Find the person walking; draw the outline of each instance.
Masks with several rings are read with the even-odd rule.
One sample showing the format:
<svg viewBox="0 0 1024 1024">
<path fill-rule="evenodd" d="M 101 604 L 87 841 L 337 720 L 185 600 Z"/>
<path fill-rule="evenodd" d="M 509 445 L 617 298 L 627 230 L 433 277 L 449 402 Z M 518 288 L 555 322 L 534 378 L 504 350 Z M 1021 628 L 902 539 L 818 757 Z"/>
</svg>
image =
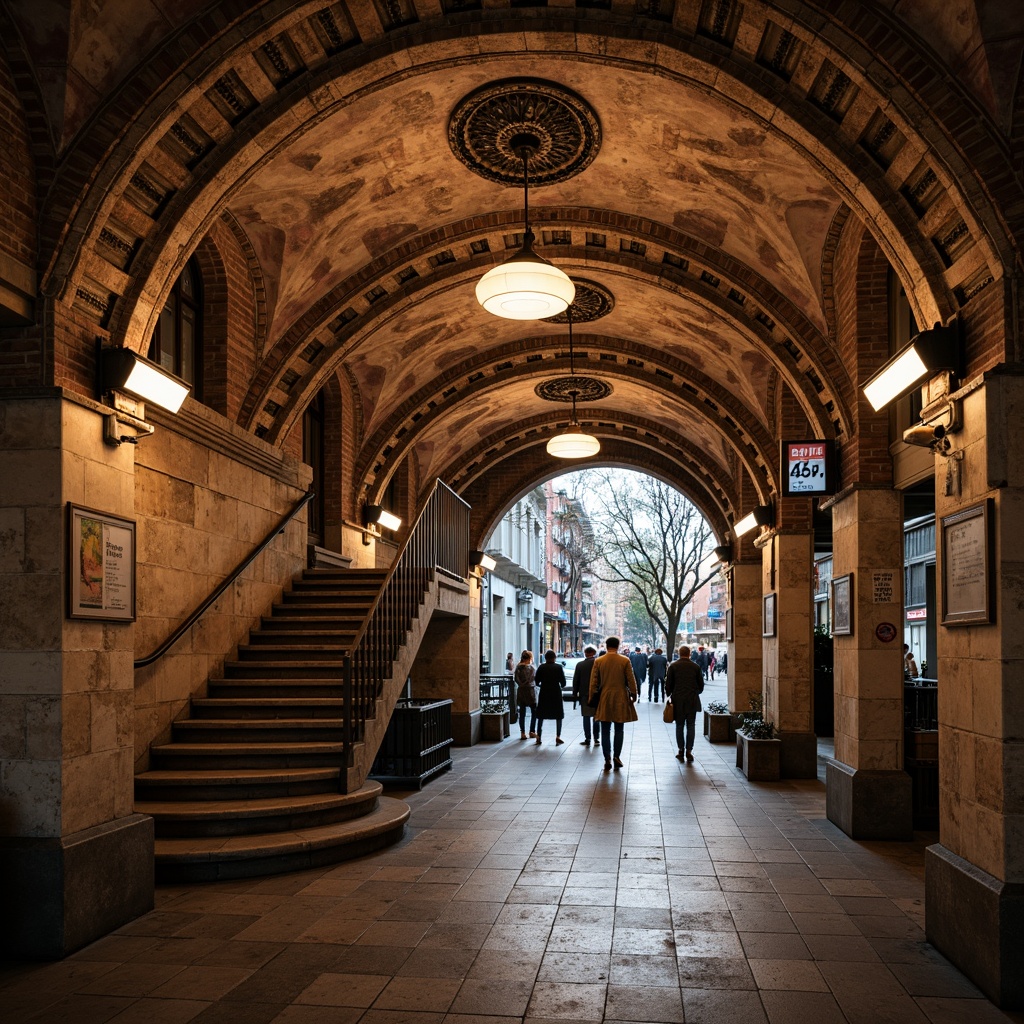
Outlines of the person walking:
<svg viewBox="0 0 1024 1024">
<path fill-rule="evenodd" d="M 679 652 L 679 659 L 672 662 L 668 669 L 665 686 L 666 700 L 671 699 L 674 709 L 678 761 L 694 761 L 692 750 L 695 736 L 695 723 L 697 712 L 702 710 L 700 695 L 704 688 L 703 672 L 698 664 L 690 660 L 690 649 L 684 645 Z"/>
<path fill-rule="evenodd" d="M 920 676 L 920 672 L 914 656 L 913 652 L 908 644 L 903 644 L 904 676 L 904 680 L 917 680 Z"/>
<path fill-rule="evenodd" d="M 535 670 L 532 664 L 532 651 L 524 650 L 514 672 L 514 678 L 516 685 L 516 702 L 518 710 L 522 740 L 527 739 L 526 724 L 526 709 L 530 708 L 531 716 L 529 737 L 536 738 L 536 730 L 537 695 L 535 683 Z"/>
<path fill-rule="evenodd" d="M 648 667 L 648 657 L 641 650 L 638 644 L 633 653 L 629 653 L 627 648 L 627 656 L 630 661 L 636 683 L 639 698 L 643 683 L 647 675 Z"/>
<path fill-rule="evenodd" d="M 514 657 L 512 652 L 508 652 L 505 666 L 506 672 L 511 673 L 514 671 L 515 665 Z"/>
<path fill-rule="evenodd" d="M 572 696 L 574 705 L 579 702 L 583 723 L 583 729 L 585 738 L 581 745 L 590 746 L 593 725 L 593 742 L 596 749 L 599 742 L 597 724 L 592 721 L 596 708 L 589 703 L 590 679 L 595 660 L 596 651 L 593 646 L 587 646 L 584 651 L 584 660 L 578 663 L 574 671 L 572 686 Z"/>
<path fill-rule="evenodd" d="M 594 662 L 590 682 L 589 703 L 597 708 L 594 717 L 595 723 L 600 722 L 602 747 L 605 759 L 604 770 L 609 772 L 614 764 L 616 770 L 622 767 L 621 754 L 624 737 L 624 723 L 638 721 L 638 716 L 634 707 L 638 694 L 636 682 L 629 658 L 619 654 L 618 650 L 620 641 L 617 637 L 608 637 L 606 641 L 606 653 Z M 614 723 L 614 748 L 612 741 L 612 727 Z"/>
<path fill-rule="evenodd" d="M 535 681 L 539 688 L 537 703 L 536 736 L 536 744 L 541 745 L 543 724 L 546 719 L 554 719 L 556 731 L 555 745 L 562 745 L 561 731 L 564 714 L 564 701 L 562 691 L 566 684 L 564 671 L 561 665 L 556 662 L 556 654 L 552 649 L 545 652 L 545 662 L 536 670 Z"/>
<path fill-rule="evenodd" d="M 648 660 L 648 701 L 660 702 L 661 691 L 665 681 L 668 665 L 668 661 L 661 648 L 657 647 Z"/>
</svg>

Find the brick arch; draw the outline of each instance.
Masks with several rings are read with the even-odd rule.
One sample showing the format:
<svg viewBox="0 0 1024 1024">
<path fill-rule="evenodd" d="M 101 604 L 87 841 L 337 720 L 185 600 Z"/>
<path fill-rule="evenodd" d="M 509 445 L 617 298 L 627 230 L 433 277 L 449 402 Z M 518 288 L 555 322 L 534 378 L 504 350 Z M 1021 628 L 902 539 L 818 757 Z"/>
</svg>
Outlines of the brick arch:
<svg viewBox="0 0 1024 1024">
<path fill-rule="evenodd" d="M 541 451 L 534 453 L 524 453 L 513 462 L 503 463 L 500 470 L 478 478 L 459 493 L 471 506 L 470 534 L 472 546 L 481 550 L 487 537 L 505 513 L 516 501 L 533 488 L 557 475 L 560 470 L 552 467 L 553 460 Z M 608 444 L 593 462 L 572 465 L 564 471 L 600 467 L 630 469 L 654 476 L 684 493 L 703 515 L 722 544 L 730 525 L 718 504 L 709 498 L 698 481 L 694 480 L 676 463 L 662 452 L 655 450 L 637 451 L 632 445 Z"/>
<path fill-rule="evenodd" d="M 478 397 L 505 387 L 513 380 L 558 374 L 569 369 L 565 353 L 538 363 L 529 361 L 530 353 L 548 350 L 552 343 L 543 337 L 507 347 L 460 367 L 454 368 L 403 404 L 364 445 L 355 469 L 355 480 L 362 491 L 374 490 L 378 476 L 386 477 L 415 445 L 418 435 L 455 412 L 469 396 Z M 628 380 L 670 396 L 679 406 L 681 416 L 699 417 L 725 438 L 729 446 L 770 479 L 774 473 L 776 439 L 764 425 L 730 405 L 730 396 L 721 386 L 685 365 L 648 347 L 611 338 L 595 338 L 584 334 L 579 341 L 580 351 L 617 356 L 617 361 L 600 360 L 600 376 L 612 380 Z M 580 421 L 609 420 L 621 414 L 609 410 L 579 406 Z M 559 405 L 539 420 L 552 425 L 565 420 L 566 410 Z M 466 389 L 455 393 L 451 383 L 455 379 L 466 381 Z M 511 364 L 510 356 L 518 357 L 518 364 Z M 624 348 L 630 357 L 621 358 Z"/>
<path fill-rule="evenodd" d="M 864 15 L 851 14 L 853 32 L 834 19 L 817 35 L 802 26 L 819 23 L 821 10 L 808 8 L 802 18 L 766 7 L 806 51 L 806 70 L 819 73 L 801 89 L 783 76 L 772 77 L 737 40 L 757 37 L 758 24 L 752 20 L 736 38 L 713 40 L 651 21 L 658 45 L 644 50 L 644 59 L 631 63 L 627 48 L 614 58 L 596 53 L 596 37 L 633 36 L 636 22 L 588 8 L 565 55 L 569 60 L 595 60 L 681 78 L 676 53 L 715 68 L 715 85 L 689 78 L 689 83 L 724 97 L 752 94 L 751 108 L 771 107 L 770 130 L 780 132 L 838 185 L 865 222 L 875 224 L 885 253 L 904 279 L 929 282 L 917 295 L 921 322 L 948 317 L 972 283 L 962 276 L 982 262 L 989 277 L 1000 277 L 1015 258 L 1011 234 L 977 185 L 976 169 L 998 182 L 994 199 L 1005 210 L 1016 207 L 1019 187 L 1007 165 L 998 134 L 924 48 L 909 56 L 902 33 L 874 8 L 859 37 Z M 433 60 L 442 39 L 448 48 L 447 60 L 485 60 L 479 38 L 508 28 L 489 11 L 468 11 L 408 26 L 387 24 L 373 42 L 358 42 L 338 61 L 326 50 L 290 72 L 235 123 L 228 117 L 219 123 L 206 107 L 211 89 L 258 48 L 317 13 L 312 4 L 280 13 L 268 4 L 252 10 L 210 41 L 206 23 L 189 23 L 168 44 L 166 57 L 182 52 L 191 34 L 202 44 L 184 73 L 157 89 L 143 72 L 121 87 L 121 101 L 136 113 L 131 118 L 100 116 L 86 135 L 94 141 L 70 154 L 55 194 L 48 230 L 68 224 L 47 271 L 46 292 L 71 302 L 109 326 L 116 341 L 136 348 L 149 333 L 170 282 L 227 197 L 230 185 L 252 171 L 274 146 L 254 142 L 264 131 L 276 145 L 282 118 L 308 125 L 328 115 L 335 100 L 331 88 L 345 73 L 358 68 L 363 89 L 375 89 L 374 67 L 394 72 L 393 50 L 404 42 L 405 75 L 415 75 L 418 61 Z M 155 204 L 153 226 L 130 242 L 139 249 L 130 276 L 113 274 L 97 239 L 118 206 L 142 192 Z M 567 34 L 564 12 L 531 11 L 532 45 L 553 55 Z M 894 137 L 906 151 L 924 154 L 917 163 L 890 158 Z M 852 89 L 862 101 L 843 111 L 835 102 Z M 927 218 L 939 198 L 947 204 L 951 216 Z M 849 110 L 870 114 L 859 136 Z M 160 143 L 164 176 L 148 161 Z M 965 122 L 975 126 L 970 136 L 953 134 Z M 183 145 L 192 156 L 173 161 Z M 961 257 L 976 249 L 978 254 L 965 264 Z"/>
<path fill-rule="evenodd" d="M 667 226 L 624 215 L 610 215 L 587 209 L 550 209 L 533 207 L 535 221 L 545 227 L 579 226 L 599 220 L 604 231 L 621 231 L 621 241 L 640 242 L 650 257 L 624 256 L 621 251 L 592 251 L 576 245 L 544 250 L 569 271 L 585 275 L 588 267 L 641 279 L 651 287 L 683 295 L 735 326 L 738 334 L 777 364 L 823 436 L 844 435 L 849 429 L 849 382 L 837 352 L 807 316 L 754 271 L 739 265 L 719 249 Z M 443 263 L 395 289 L 394 276 L 409 266 L 424 268 L 439 250 L 450 251 L 456 239 L 469 249 L 483 238 L 496 247 L 504 229 L 519 226 L 514 213 L 505 212 L 451 225 L 442 232 L 431 232 L 405 242 L 332 290 L 278 341 L 260 369 L 241 416 L 242 425 L 258 428 L 269 441 L 287 432 L 304 395 L 334 362 L 354 350 L 387 318 L 431 294 L 469 283 L 494 263 L 491 255 Z M 389 285 L 388 293 L 370 303 L 365 296 L 376 285 Z M 284 375 L 299 376 L 298 386 L 282 387 Z M 305 357 L 311 345 L 318 353 L 312 364 Z M 681 265 L 667 264 L 661 254 L 669 255 Z M 480 220 L 487 222 L 488 235 L 481 235 Z M 266 415 L 267 404 L 276 411 L 274 417 Z"/>
<path fill-rule="evenodd" d="M 706 507 L 718 509 L 722 518 L 739 513 L 740 494 L 755 491 L 762 502 L 766 502 L 777 484 L 769 478 L 769 467 L 756 466 L 736 452 L 734 465 L 728 467 L 709 461 L 705 452 L 679 433 L 646 421 L 643 417 L 621 413 L 580 418 L 581 426 L 601 440 L 603 457 L 606 450 L 618 451 L 627 462 L 639 458 L 638 453 L 655 453 L 694 483 L 694 487 L 706 496 Z M 442 468 L 441 477 L 459 492 L 474 486 L 475 482 L 496 472 L 500 474 L 523 457 L 538 457 L 550 467 L 554 461 L 542 447 L 561 426 L 548 416 L 540 415 L 523 420 L 459 455 Z"/>
</svg>

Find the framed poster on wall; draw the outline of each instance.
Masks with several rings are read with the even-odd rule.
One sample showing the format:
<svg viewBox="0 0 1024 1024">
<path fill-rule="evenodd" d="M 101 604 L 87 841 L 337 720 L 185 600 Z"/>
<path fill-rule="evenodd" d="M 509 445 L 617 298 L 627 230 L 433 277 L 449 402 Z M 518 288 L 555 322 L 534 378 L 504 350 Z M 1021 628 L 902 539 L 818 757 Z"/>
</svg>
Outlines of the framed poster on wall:
<svg viewBox="0 0 1024 1024">
<path fill-rule="evenodd" d="M 775 636 L 775 624 L 776 594 L 774 592 L 763 595 L 763 612 L 762 637 L 771 637 Z"/>
<path fill-rule="evenodd" d="M 941 518 L 942 598 L 941 620 L 943 625 L 986 624 L 992 622 L 991 583 L 991 536 L 989 528 L 990 500 Z"/>
<path fill-rule="evenodd" d="M 853 572 L 841 576 L 835 577 L 831 580 L 832 595 L 832 635 L 853 635 Z"/>
<path fill-rule="evenodd" d="M 68 616 L 72 618 L 130 622 L 136 619 L 136 522 L 68 502 L 68 536 L 66 573 L 68 585 Z"/>
<path fill-rule="evenodd" d="M 730 607 L 725 610 L 725 641 L 733 641 L 733 609 Z"/>
</svg>

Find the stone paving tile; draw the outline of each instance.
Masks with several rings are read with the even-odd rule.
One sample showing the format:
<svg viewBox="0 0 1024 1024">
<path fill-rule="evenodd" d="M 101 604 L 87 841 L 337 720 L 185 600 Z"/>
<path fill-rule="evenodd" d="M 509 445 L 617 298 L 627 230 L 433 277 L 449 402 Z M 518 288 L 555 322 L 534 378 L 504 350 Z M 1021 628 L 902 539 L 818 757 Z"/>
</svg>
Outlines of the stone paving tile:
<svg viewBox="0 0 1024 1024">
<path fill-rule="evenodd" d="M 924 939 L 923 922 L 923 849 L 935 836 L 920 836 L 910 844 L 856 843 L 826 820 L 820 779 L 749 785 L 733 766 L 734 752 L 698 741 L 696 764 L 675 763 L 673 737 L 652 704 L 628 731 L 624 771 L 604 775 L 601 756 L 566 733 L 567 745 L 490 744 L 457 751 L 454 770 L 406 798 L 413 812 L 406 834 L 395 846 L 359 860 L 286 876 L 157 889 L 156 910 L 59 964 L 0 966 L 0 1016 L 4 1023 L 173 1024 L 186 1021 L 297 1024 L 614 1024 L 762 1024 L 1020 1022 L 1024 1015 L 1001 1013 Z"/>
</svg>

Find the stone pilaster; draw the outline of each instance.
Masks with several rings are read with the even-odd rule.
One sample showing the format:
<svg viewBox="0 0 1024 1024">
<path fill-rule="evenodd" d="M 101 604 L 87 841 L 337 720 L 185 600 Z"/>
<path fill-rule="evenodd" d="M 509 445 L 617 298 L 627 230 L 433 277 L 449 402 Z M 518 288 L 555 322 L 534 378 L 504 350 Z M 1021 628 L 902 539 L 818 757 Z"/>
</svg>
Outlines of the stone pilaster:
<svg viewBox="0 0 1024 1024">
<path fill-rule="evenodd" d="M 903 676 L 902 655 L 903 533 L 900 495 L 891 489 L 854 489 L 833 504 L 833 577 L 852 573 L 853 634 L 834 636 L 835 736 L 835 760 L 827 769 L 827 816 L 854 839 L 905 840 L 913 838 L 911 778 L 903 771 Z"/>
<path fill-rule="evenodd" d="M 972 560 L 965 556 L 951 564 L 942 542 L 941 518 L 986 502 L 991 512 L 989 527 L 990 623 L 938 627 L 940 843 L 926 851 L 926 927 L 928 939 L 968 975 L 994 1001 L 1004 1008 L 1024 1008 L 1024 823 L 1024 688 L 1020 687 L 1024 663 L 1024 503 L 1024 449 L 1021 424 L 1024 420 L 1024 374 L 987 374 L 983 385 L 963 399 L 963 430 L 951 437 L 954 452 L 964 453 L 950 471 L 953 486 L 946 486 L 946 460 L 940 460 L 937 493 L 937 548 L 940 613 L 945 600 L 955 600 L 957 595 L 941 593 L 951 573 L 970 574 Z"/>
<path fill-rule="evenodd" d="M 774 633 L 763 638 L 763 668 L 765 715 L 775 723 L 782 743 L 781 768 L 783 777 L 814 778 L 817 773 L 817 750 L 813 724 L 813 624 L 812 603 L 813 535 L 809 533 L 780 533 L 770 536 L 762 548 L 762 586 L 764 595 L 774 594 Z"/>
<path fill-rule="evenodd" d="M 728 647 L 728 667 L 727 676 L 729 709 L 733 712 L 748 712 L 751 696 L 760 696 L 762 691 L 762 641 L 761 637 L 762 587 L 760 562 L 736 562 L 729 568 L 731 604 L 733 619 L 733 638 Z"/>
<path fill-rule="evenodd" d="M 54 388 L 33 397 L 9 398 L 0 403 L 0 596 L 0 734 L 0 803 L 5 809 L 0 826 L 0 899 L 6 911 L 2 942 L 11 953 L 43 959 L 58 959 L 153 907 L 153 835 L 152 820 L 133 813 L 134 713 L 134 624 L 67 618 L 66 590 L 77 581 L 77 563 L 68 556 L 67 502 L 134 519 L 133 447 L 104 445 L 102 410 L 86 400 L 71 401 Z"/>
</svg>

